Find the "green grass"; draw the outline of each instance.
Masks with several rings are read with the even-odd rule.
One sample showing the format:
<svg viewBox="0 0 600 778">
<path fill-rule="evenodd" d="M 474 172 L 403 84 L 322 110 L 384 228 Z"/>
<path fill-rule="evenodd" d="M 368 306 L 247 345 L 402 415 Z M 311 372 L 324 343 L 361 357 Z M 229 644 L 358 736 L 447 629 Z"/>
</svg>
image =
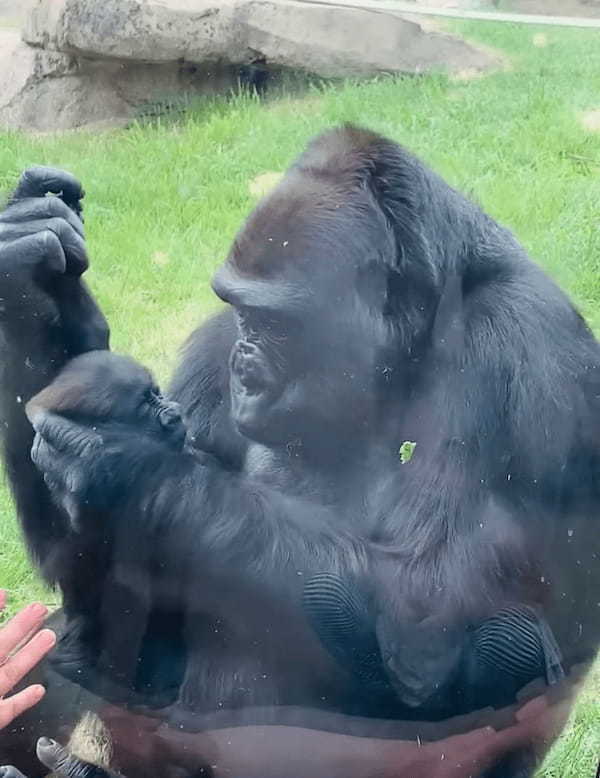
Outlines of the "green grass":
<svg viewBox="0 0 600 778">
<path fill-rule="evenodd" d="M 176 122 L 168 120 L 99 135 L 81 133 L 33 138 L 18 134 L 0 134 L 0 190 L 13 184 L 19 171 L 34 162 L 68 167 L 83 180 L 87 193 L 86 212 L 88 239 L 93 265 L 88 278 L 111 322 L 115 349 L 130 353 L 153 367 L 163 382 L 173 365 L 178 344 L 197 321 L 209 314 L 218 305 L 209 288 L 210 276 L 254 201 L 247 185 L 259 173 L 282 170 L 317 131 L 347 120 L 364 123 L 405 143 L 499 220 L 512 228 L 537 260 L 570 292 L 593 327 L 600 332 L 600 253 L 598 219 L 600 212 L 600 135 L 584 131 L 579 123 L 579 113 L 600 106 L 600 36 L 597 32 L 543 28 L 549 44 L 545 49 L 531 46 L 535 28 L 476 23 L 459 27 L 466 35 L 506 52 L 510 66 L 481 80 L 457 83 L 440 76 L 396 79 L 312 89 L 303 97 L 285 97 L 262 104 L 249 98 L 201 102 Z M 592 778 L 600 752 L 600 672 L 596 672 L 577 705 L 566 733 L 556 745 L 540 775 L 546 778 Z M 0 496 L 0 581 L 11 593 L 13 607 L 39 596 L 54 603 L 54 595 L 43 590 L 26 559 L 7 492 Z"/>
</svg>

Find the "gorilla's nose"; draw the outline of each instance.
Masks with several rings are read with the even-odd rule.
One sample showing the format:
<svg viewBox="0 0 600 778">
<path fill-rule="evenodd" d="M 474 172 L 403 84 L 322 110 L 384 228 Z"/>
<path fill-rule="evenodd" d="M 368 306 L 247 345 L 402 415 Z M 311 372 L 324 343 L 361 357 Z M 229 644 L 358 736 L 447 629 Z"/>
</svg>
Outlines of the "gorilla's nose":
<svg viewBox="0 0 600 778">
<path fill-rule="evenodd" d="M 171 401 L 164 401 L 160 414 L 160 423 L 166 428 L 170 428 L 175 426 L 181 422 L 181 413 L 180 406 L 178 403 Z"/>
<path fill-rule="evenodd" d="M 182 418 L 180 406 L 178 403 L 170 401 L 163 401 L 163 405 L 159 414 L 159 422 L 162 428 L 169 436 L 169 438 L 176 446 L 183 445 L 186 435 L 186 429 Z"/>
</svg>

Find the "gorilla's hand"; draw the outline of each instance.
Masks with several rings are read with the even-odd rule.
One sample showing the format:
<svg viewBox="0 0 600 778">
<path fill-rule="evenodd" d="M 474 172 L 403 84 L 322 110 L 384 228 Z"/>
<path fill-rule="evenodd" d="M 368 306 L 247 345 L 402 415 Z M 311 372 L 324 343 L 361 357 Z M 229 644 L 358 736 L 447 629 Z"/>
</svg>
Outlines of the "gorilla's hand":
<svg viewBox="0 0 600 778">
<path fill-rule="evenodd" d="M 35 436 L 31 452 L 32 460 L 41 473 L 54 498 L 67 512 L 76 528 L 81 517 L 81 508 L 104 511 L 123 503 L 131 494 L 141 474 L 155 471 L 162 461 L 174 455 L 165 443 L 138 432 L 130 425 L 123 425 L 109 421 L 87 426 L 77 423 L 51 412 L 42 411 L 32 418 Z"/>
<path fill-rule="evenodd" d="M 70 754 L 67 750 L 51 739 L 45 738 L 39 738 L 36 748 L 38 759 L 57 776 L 61 778 L 122 778 L 116 773 L 85 762 Z M 25 778 L 21 772 L 13 767 L 0 767 L 0 778 Z"/>
<path fill-rule="evenodd" d="M 0 215 L 0 277 L 2 281 L 2 296 L 0 300 L 0 325 L 10 339 L 31 343 L 31 336 L 48 328 L 62 331 L 67 351 L 74 353 L 108 347 L 108 327 L 103 316 L 79 278 L 88 267 L 80 203 L 84 193 L 79 183 L 70 173 L 45 167 L 35 167 L 24 172 L 8 205 Z"/>
</svg>

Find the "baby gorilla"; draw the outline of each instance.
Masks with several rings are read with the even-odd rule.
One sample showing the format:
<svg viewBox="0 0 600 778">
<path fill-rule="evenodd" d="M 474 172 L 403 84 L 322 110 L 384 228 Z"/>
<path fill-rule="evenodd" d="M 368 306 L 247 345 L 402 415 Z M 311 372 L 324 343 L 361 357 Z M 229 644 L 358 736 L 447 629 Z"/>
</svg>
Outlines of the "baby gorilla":
<svg viewBox="0 0 600 778">
<path fill-rule="evenodd" d="M 155 543 L 143 544 L 132 522 L 112 523 L 102 509 L 103 501 L 116 496 L 110 490 L 111 477 L 115 467 L 123 468 L 122 458 L 117 465 L 110 457 L 111 447 L 105 440 L 109 432 L 111 442 L 121 434 L 128 444 L 127 491 L 132 491 L 146 478 L 150 461 L 158 463 L 183 450 L 186 443 L 186 430 L 177 404 L 163 399 L 150 371 L 129 358 L 101 350 L 87 353 L 70 361 L 52 383 L 26 403 L 26 414 L 37 432 L 31 454 L 34 461 L 44 443 L 43 430 L 50 425 L 58 431 L 57 445 L 72 452 L 62 488 L 44 476 L 54 500 L 66 513 L 62 551 L 68 560 L 77 559 L 76 569 L 72 569 L 58 556 L 53 561 L 57 568 L 76 579 L 80 597 L 65 597 L 63 603 L 68 625 L 51 657 L 55 671 L 80 683 L 87 683 L 102 696 L 109 696 L 115 700 L 131 699 L 131 680 L 154 604 L 154 573 Z M 103 465 L 96 465 L 91 485 L 85 489 L 81 487 L 80 458 L 82 453 L 101 449 L 106 457 Z M 103 657 L 110 646 L 120 662 L 111 660 L 107 668 Z M 115 612 L 123 613 L 127 628 L 112 616 Z M 125 492 L 121 500 L 123 511 L 128 510 Z M 138 565 L 132 565 L 132 552 Z"/>
<path fill-rule="evenodd" d="M 102 446 L 102 428 L 110 426 L 112 431 L 122 426 L 125 434 L 130 436 L 132 428 L 149 443 L 155 441 L 158 445 L 181 450 L 185 444 L 186 432 L 178 404 L 163 399 L 151 373 L 147 369 L 130 358 L 107 351 L 92 351 L 70 361 L 54 381 L 30 400 L 26 406 L 26 415 L 37 430 L 46 422 L 61 425 L 60 417 L 86 425 L 96 421 L 97 443 Z M 56 484 L 48 484 L 54 496 L 69 516 L 73 530 L 79 528 L 81 496 L 76 500 L 73 496 L 78 493 L 76 471 L 72 475 L 69 492 L 61 493 Z M 73 432 L 65 427 L 65 444 L 72 445 Z M 41 439 L 39 434 L 34 441 L 33 457 Z M 94 444 L 87 438 L 86 445 Z M 98 479 L 99 489 L 102 482 Z"/>
</svg>

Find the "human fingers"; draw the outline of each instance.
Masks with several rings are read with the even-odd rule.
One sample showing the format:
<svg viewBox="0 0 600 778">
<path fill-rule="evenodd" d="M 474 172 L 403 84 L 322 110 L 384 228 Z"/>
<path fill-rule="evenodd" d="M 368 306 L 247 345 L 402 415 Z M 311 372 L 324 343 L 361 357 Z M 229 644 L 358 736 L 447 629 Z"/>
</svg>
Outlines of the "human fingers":
<svg viewBox="0 0 600 778">
<path fill-rule="evenodd" d="M 33 685 L 5 699 L 0 700 L 0 730 L 9 725 L 10 723 L 24 712 L 38 703 L 43 697 L 45 693 L 44 687 L 40 685 Z"/>
<path fill-rule="evenodd" d="M 48 613 L 47 608 L 40 603 L 33 603 L 22 610 L 0 629 L 0 665 L 7 660 L 10 655 L 31 632 L 41 626 Z"/>
<path fill-rule="evenodd" d="M 0 666 L 0 696 L 6 694 L 53 648 L 56 642 L 56 635 L 52 630 L 44 629 L 38 633 L 24 646 Z"/>
</svg>

